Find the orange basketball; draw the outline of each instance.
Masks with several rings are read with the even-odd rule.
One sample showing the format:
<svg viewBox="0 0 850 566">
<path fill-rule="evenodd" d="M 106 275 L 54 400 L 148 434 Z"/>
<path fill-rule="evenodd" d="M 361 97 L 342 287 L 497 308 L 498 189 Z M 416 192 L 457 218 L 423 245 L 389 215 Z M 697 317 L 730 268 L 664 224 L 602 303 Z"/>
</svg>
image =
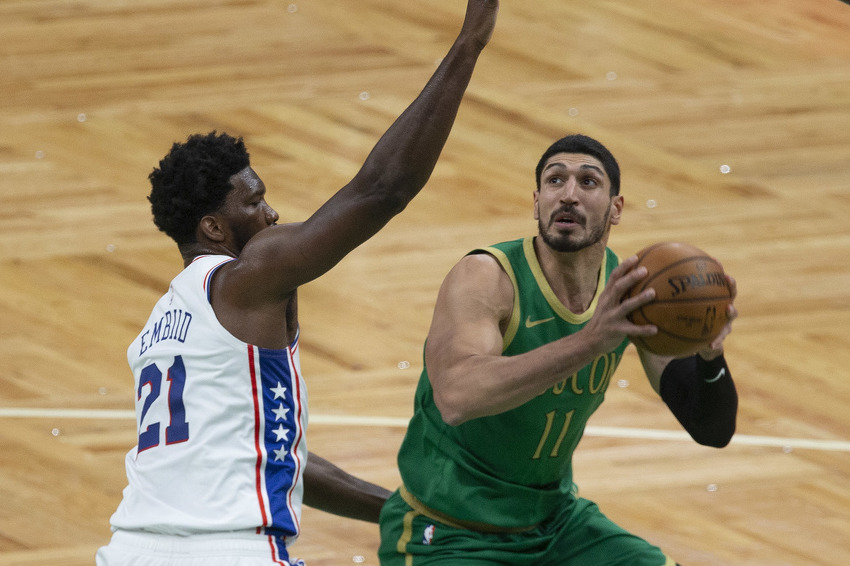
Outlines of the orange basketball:
<svg viewBox="0 0 850 566">
<path fill-rule="evenodd" d="M 648 271 L 647 276 L 626 293 L 626 298 L 633 296 L 651 287 L 656 290 L 655 300 L 630 313 L 629 318 L 635 324 L 655 324 L 658 328 L 658 334 L 646 337 L 630 337 L 635 344 L 655 354 L 679 357 L 690 356 L 702 347 L 712 342 L 720 333 L 727 321 L 727 306 L 732 302 L 731 293 L 722 265 L 697 247 L 683 243 L 665 242 L 650 246 L 638 252 L 638 266 L 645 266 Z"/>
</svg>

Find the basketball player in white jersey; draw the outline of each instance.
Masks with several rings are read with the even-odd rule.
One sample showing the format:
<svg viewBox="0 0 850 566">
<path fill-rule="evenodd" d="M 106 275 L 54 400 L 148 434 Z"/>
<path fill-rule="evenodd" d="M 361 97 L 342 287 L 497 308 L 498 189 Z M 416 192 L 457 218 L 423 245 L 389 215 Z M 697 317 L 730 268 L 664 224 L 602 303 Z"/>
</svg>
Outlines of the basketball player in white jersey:
<svg viewBox="0 0 850 566">
<path fill-rule="evenodd" d="M 194 135 L 174 146 L 150 176 L 154 224 L 175 240 L 186 265 L 156 306 L 140 334 L 127 350 L 135 381 L 138 444 L 126 456 L 128 483 L 119 507 L 112 517 L 113 539 L 96 553 L 98 566 L 292 565 L 287 547 L 299 536 L 302 503 L 347 517 L 376 522 L 388 490 L 353 477 L 306 450 L 307 394 L 299 363 L 298 287 L 324 274 L 401 211 L 426 183 L 446 140 L 479 55 L 492 34 L 498 8 L 498 0 L 469 0 L 461 32 L 422 92 L 381 138 L 356 176 L 303 223 L 276 224 L 280 217 L 265 201 L 266 186 L 252 168 L 243 141 L 225 134 Z"/>
</svg>

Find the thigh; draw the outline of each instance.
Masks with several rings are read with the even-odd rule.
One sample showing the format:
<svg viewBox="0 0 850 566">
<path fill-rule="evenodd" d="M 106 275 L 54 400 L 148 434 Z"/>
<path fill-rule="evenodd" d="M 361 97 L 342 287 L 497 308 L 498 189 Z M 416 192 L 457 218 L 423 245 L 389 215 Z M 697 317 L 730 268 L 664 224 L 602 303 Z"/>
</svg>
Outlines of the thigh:
<svg viewBox="0 0 850 566">
<path fill-rule="evenodd" d="M 592 501 L 577 498 L 546 529 L 556 531 L 550 534 L 552 538 L 552 545 L 547 555 L 546 564 L 561 566 L 582 566 L 590 564 L 603 564 L 607 566 L 675 566 L 675 562 L 664 554 L 661 550 L 644 539 L 627 531 L 607 518 Z"/>
</svg>

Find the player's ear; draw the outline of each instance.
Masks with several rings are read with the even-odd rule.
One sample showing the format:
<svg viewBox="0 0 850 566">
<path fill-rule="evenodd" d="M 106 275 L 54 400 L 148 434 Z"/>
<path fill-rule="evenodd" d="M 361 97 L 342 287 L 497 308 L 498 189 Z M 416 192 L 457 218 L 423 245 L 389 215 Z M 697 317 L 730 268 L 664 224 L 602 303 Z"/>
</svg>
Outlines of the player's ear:
<svg viewBox="0 0 850 566">
<path fill-rule="evenodd" d="M 535 220 L 539 220 L 539 190 L 535 190 L 533 193 L 533 204 L 534 202 L 533 211 L 533 216 Z"/>
<path fill-rule="evenodd" d="M 621 219 L 624 205 L 624 197 L 621 195 L 617 195 L 611 198 L 610 213 L 610 224 L 615 225 L 619 224 Z"/>
<path fill-rule="evenodd" d="M 220 242 L 224 241 L 226 237 L 225 230 L 220 218 L 215 215 L 206 215 L 199 220 L 198 231 L 199 237 L 215 242 Z"/>
</svg>

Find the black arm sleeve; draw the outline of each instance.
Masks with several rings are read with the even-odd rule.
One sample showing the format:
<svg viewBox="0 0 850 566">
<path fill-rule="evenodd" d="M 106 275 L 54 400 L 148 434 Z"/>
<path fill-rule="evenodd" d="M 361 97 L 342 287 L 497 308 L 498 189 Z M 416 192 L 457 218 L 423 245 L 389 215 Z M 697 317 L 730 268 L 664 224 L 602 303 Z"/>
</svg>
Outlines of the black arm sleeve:
<svg viewBox="0 0 850 566">
<path fill-rule="evenodd" d="M 735 431 L 738 400 L 736 389 L 729 369 L 723 356 L 707 361 L 697 354 L 689 358 L 675 359 L 668 363 L 662 373 L 660 383 L 660 395 L 684 428 L 698 444 L 721 448 L 729 443 Z"/>
</svg>

